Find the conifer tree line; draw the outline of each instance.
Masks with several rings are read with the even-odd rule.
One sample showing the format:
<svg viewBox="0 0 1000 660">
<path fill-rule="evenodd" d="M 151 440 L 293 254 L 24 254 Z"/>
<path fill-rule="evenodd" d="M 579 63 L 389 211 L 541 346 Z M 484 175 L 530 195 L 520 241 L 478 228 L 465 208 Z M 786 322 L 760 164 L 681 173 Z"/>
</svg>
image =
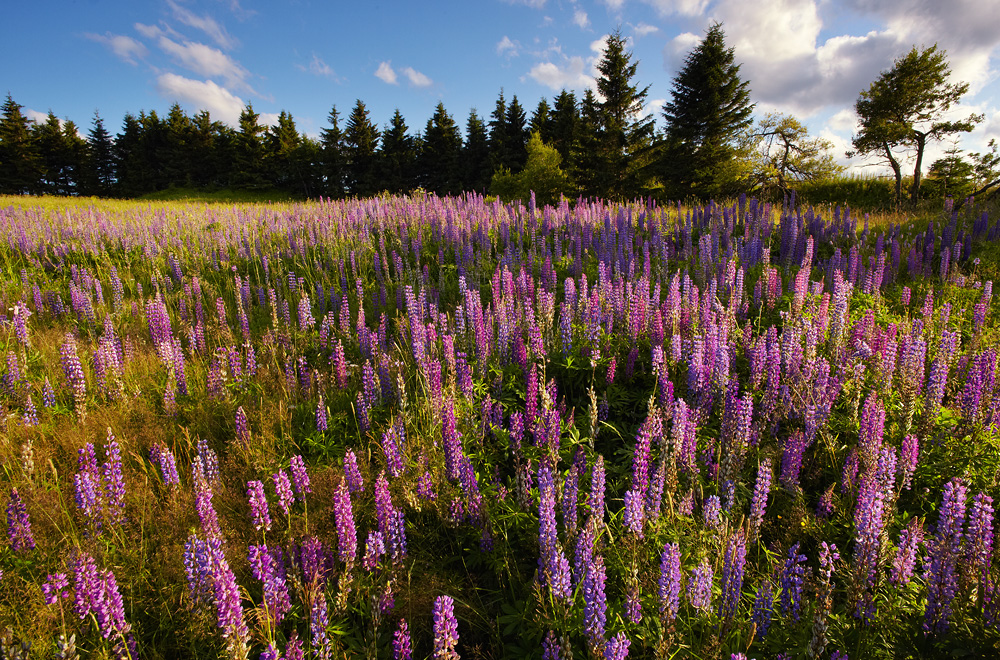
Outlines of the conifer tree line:
<svg viewBox="0 0 1000 660">
<path fill-rule="evenodd" d="M 300 197 L 339 197 L 411 192 L 417 188 L 443 195 L 471 191 L 525 198 L 533 190 L 542 202 L 558 201 L 560 195 L 624 199 L 652 196 L 662 199 L 719 198 L 744 192 L 787 191 L 794 182 L 839 173 L 826 141 L 807 137 L 804 126 L 793 117 L 771 114 L 755 125 L 749 87 L 718 23 L 689 54 L 673 82 L 670 100 L 663 106 L 661 128 L 647 108 L 650 87 L 636 82 L 637 64 L 619 30 L 610 35 L 598 67 L 597 87 L 579 95 L 565 89 L 550 101 L 543 97 L 529 114 L 519 98 L 501 89 L 491 113 L 484 117 L 472 108 L 462 127 L 440 101 L 422 130 L 413 130 L 398 109 L 381 128 L 359 98 L 349 110 L 333 105 L 317 140 L 299 132 L 292 114 L 282 110 L 275 125 L 265 126 L 251 104 L 246 105 L 235 128 L 213 119 L 206 110 L 189 117 L 176 102 L 162 118 L 154 111 L 127 114 L 114 136 L 96 112 L 86 135 L 71 121 L 60 121 L 51 111 L 44 122 L 30 122 L 9 94 L 0 112 L 0 193 L 19 193 L 135 197 L 173 187 L 277 191 Z M 875 146 L 893 147 L 884 137 Z"/>
</svg>

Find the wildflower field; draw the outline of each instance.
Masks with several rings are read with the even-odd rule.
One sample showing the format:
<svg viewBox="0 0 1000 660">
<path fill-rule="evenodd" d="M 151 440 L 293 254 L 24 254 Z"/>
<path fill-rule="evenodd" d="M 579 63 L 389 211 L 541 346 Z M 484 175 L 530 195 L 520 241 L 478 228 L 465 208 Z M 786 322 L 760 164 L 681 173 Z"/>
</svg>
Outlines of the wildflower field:
<svg viewBox="0 0 1000 660">
<path fill-rule="evenodd" d="M 993 537 L 1000 457 L 997 308 L 991 282 L 1000 275 L 1000 216 L 970 204 L 902 222 L 839 209 L 768 205 L 749 199 L 698 207 L 563 202 L 559 207 L 507 205 L 472 195 L 396 197 L 297 204 L 195 205 L 0 197 L 0 412 L 0 499 L 8 524 L 0 544 L 0 658 L 604 658 L 790 658 L 991 657 L 1000 645 L 1000 548 Z"/>
</svg>

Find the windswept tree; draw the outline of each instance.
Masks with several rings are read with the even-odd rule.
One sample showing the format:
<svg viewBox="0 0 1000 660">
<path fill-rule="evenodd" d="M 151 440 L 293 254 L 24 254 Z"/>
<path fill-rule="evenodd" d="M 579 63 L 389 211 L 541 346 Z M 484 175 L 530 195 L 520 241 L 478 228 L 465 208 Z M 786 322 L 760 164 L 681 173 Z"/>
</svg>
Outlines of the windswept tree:
<svg viewBox="0 0 1000 660">
<path fill-rule="evenodd" d="M 714 23 L 704 38 L 685 59 L 684 66 L 674 79 L 671 100 L 665 104 L 663 116 L 666 122 L 666 147 L 662 169 L 672 195 L 681 197 L 692 196 L 703 198 L 716 197 L 737 192 L 744 184 L 748 174 L 741 163 L 743 138 L 752 124 L 753 105 L 750 101 L 749 83 L 741 79 L 733 48 L 726 46 L 722 24 Z"/>
<path fill-rule="evenodd" d="M 631 198 L 643 193 L 651 173 L 654 117 L 644 112 L 649 86 L 641 88 L 634 82 L 638 64 L 626 48 L 626 41 L 619 30 L 615 30 L 608 38 L 598 66 L 597 90 L 601 98 L 599 117 L 600 121 L 599 141 L 604 173 L 600 195 L 615 199 Z"/>
<path fill-rule="evenodd" d="M 909 200 L 915 204 L 919 197 L 924 154 L 927 144 L 958 133 L 971 131 L 984 116 L 973 114 L 961 120 L 947 120 L 946 114 L 968 90 L 968 83 L 949 83 L 950 71 L 945 52 L 934 46 L 921 50 L 915 47 L 906 55 L 896 60 L 891 70 L 885 71 L 866 90 L 862 91 L 855 105 L 860 129 L 852 140 L 854 151 L 849 153 L 880 158 L 888 164 L 894 173 L 896 203 L 902 200 L 902 151 L 914 153 L 914 168 Z"/>
<path fill-rule="evenodd" d="M 768 113 L 758 124 L 755 135 L 758 141 L 757 152 L 758 159 L 754 174 L 756 185 L 766 191 L 775 188 L 784 194 L 792 189 L 796 182 L 818 180 L 842 172 L 844 168 L 836 163 L 830 151 L 833 147 L 832 143 L 822 138 L 808 136 L 808 129 L 795 117 L 778 113 Z"/>
</svg>

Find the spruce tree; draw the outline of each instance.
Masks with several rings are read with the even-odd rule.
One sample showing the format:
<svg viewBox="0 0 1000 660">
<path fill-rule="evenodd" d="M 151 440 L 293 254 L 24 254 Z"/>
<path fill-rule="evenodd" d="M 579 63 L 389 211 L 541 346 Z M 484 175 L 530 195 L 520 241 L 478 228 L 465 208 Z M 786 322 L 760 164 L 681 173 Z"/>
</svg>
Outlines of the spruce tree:
<svg viewBox="0 0 1000 660">
<path fill-rule="evenodd" d="M 465 141 L 461 156 L 461 166 L 463 178 L 463 188 L 468 191 L 483 192 L 488 188 L 492 173 L 486 124 L 473 107 L 467 120 Z"/>
<path fill-rule="evenodd" d="M 673 80 L 672 98 L 664 107 L 667 146 L 661 169 L 669 185 L 670 194 L 680 197 L 692 195 L 701 198 L 716 197 L 738 192 L 742 173 L 739 161 L 739 138 L 752 124 L 753 105 L 750 101 L 749 83 L 739 77 L 740 65 L 735 63 L 734 49 L 726 46 L 722 25 L 715 23 L 698 46 L 686 58 L 682 69 Z"/>
<path fill-rule="evenodd" d="M 347 184 L 350 194 L 362 197 L 373 195 L 380 190 L 377 178 L 378 157 L 377 150 L 379 138 L 379 131 L 371 121 L 365 103 L 358 99 L 347 121 L 344 138 L 347 172 Z"/>
<path fill-rule="evenodd" d="M 506 153 L 503 165 L 516 172 L 523 168 L 527 160 L 527 144 L 530 137 L 530 131 L 527 125 L 527 119 L 525 111 L 519 102 L 515 94 L 507 107 L 505 122 L 505 149 Z"/>
<path fill-rule="evenodd" d="M 0 186 L 0 193 L 21 194 L 36 192 L 41 186 L 43 169 L 31 131 L 31 123 L 21 111 L 22 106 L 16 103 L 9 93 L 0 111 Z"/>
<path fill-rule="evenodd" d="M 380 154 L 380 178 L 384 189 L 392 193 L 407 193 L 416 187 L 416 162 L 417 154 L 413 137 L 407 133 L 409 129 L 398 107 L 382 134 Z"/>
<path fill-rule="evenodd" d="M 587 88 L 581 103 L 579 122 L 577 128 L 576 138 L 571 151 L 572 159 L 571 176 L 584 195 L 595 196 L 600 194 L 606 178 L 606 159 L 600 155 L 601 139 L 601 115 L 600 104 L 592 89 Z"/>
<path fill-rule="evenodd" d="M 87 143 L 86 176 L 86 194 L 106 197 L 112 195 L 116 180 L 115 175 L 114 145 L 110 134 L 104 126 L 103 119 L 95 112 L 92 128 L 88 134 Z"/>
<path fill-rule="evenodd" d="M 265 176 L 265 154 L 263 140 L 266 127 L 259 123 L 259 114 L 254 111 L 251 103 L 248 103 L 241 113 L 239 120 L 239 130 L 236 137 L 233 182 L 235 187 L 247 189 L 263 189 L 268 185 Z"/>
<path fill-rule="evenodd" d="M 599 195 L 615 199 L 631 198 L 644 192 L 646 179 L 650 177 L 649 167 L 653 133 L 653 117 L 642 115 L 650 86 L 640 88 L 633 82 L 639 62 L 633 60 L 619 29 L 609 36 L 601 59 L 598 63 L 597 91 L 603 99 L 600 105 L 600 122 L 599 155 L 603 163 L 604 175 Z"/>
<path fill-rule="evenodd" d="M 489 127 L 489 143 L 491 158 L 492 170 L 496 170 L 507 165 L 508 160 L 507 151 L 507 106 L 502 87 L 495 106 L 490 116 Z"/>
<path fill-rule="evenodd" d="M 576 141 L 580 120 L 579 110 L 574 93 L 564 89 L 555 99 L 550 119 L 551 144 L 561 154 L 564 169 L 572 170 L 572 161 L 571 157 L 573 146 Z"/>
<path fill-rule="evenodd" d="M 72 128 L 72 133 L 66 130 L 63 123 L 50 110 L 45 122 L 34 126 L 32 132 L 39 156 L 42 169 L 42 183 L 39 192 L 60 195 L 69 195 L 77 193 L 81 168 L 85 150 L 85 141 L 75 133 L 75 126 L 70 121 L 64 123 Z"/>
<path fill-rule="evenodd" d="M 461 191 L 462 186 L 461 175 L 459 171 L 459 161 L 462 145 L 461 135 L 458 127 L 454 120 L 446 111 L 443 103 L 439 102 L 436 106 L 434 115 L 428 121 L 424 133 L 419 162 L 422 185 L 429 191 L 439 194 L 456 194 Z"/>
<path fill-rule="evenodd" d="M 543 97 L 539 102 L 534 111 L 529 122 L 529 130 L 531 133 L 538 132 L 541 140 L 547 143 L 551 142 L 551 116 L 552 110 L 547 100 Z"/>
<path fill-rule="evenodd" d="M 324 193 L 327 197 L 334 198 L 344 197 L 345 188 L 346 164 L 342 130 L 339 125 L 339 112 L 334 104 L 328 116 L 330 127 L 322 129 L 320 134 L 321 154 L 321 167 Z"/>
</svg>

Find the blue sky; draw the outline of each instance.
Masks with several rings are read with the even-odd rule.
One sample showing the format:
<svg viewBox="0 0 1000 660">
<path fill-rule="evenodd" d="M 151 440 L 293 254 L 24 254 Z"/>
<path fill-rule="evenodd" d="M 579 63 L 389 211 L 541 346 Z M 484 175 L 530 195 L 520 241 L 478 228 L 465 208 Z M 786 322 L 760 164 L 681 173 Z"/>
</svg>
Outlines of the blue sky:
<svg viewBox="0 0 1000 660">
<path fill-rule="evenodd" d="M 529 114 L 542 97 L 552 99 L 563 87 L 582 93 L 592 82 L 605 35 L 619 26 L 639 64 L 637 81 L 649 87 L 649 111 L 657 113 L 685 56 L 713 21 L 721 21 L 760 113 L 776 109 L 804 119 L 812 133 L 830 139 L 841 162 L 854 129 L 853 105 L 860 91 L 912 47 L 938 44 L 948 52 L 954 79 L 970 82 L 970 92 L 953 114 L 983 113 L 987 119 L 959 145 L 970 151 L 982 150 L 990 137 L 1000 137 L 1000 0 L 579 0 L 546 0 L 291 2 L 252 0 L 83 0 L 56 2 L 39 1 L 8 6 L 0 33 L 3 88 L 34 117 L 51 111 L 88 129 L 96 109 L 114 134 L 126 112 L 164 111 L 176 100 L 190 113 L 207 108 L 215 118 L 234 124 L 244 103 L 250 101 L 267 122 L 283 109 L 292 113 L 300 130 L 316 136 L 334 103 L 344 117 L 360 97 L 381 127 L 398 107 L 413 132 L 421 131 L 439 100 L 463 127 L 471 107 L 487 118 L 502 87 L 508 100 L 515 93 Z M 928 163 L 949 144 L 933 148 Z"/>
</svg>

